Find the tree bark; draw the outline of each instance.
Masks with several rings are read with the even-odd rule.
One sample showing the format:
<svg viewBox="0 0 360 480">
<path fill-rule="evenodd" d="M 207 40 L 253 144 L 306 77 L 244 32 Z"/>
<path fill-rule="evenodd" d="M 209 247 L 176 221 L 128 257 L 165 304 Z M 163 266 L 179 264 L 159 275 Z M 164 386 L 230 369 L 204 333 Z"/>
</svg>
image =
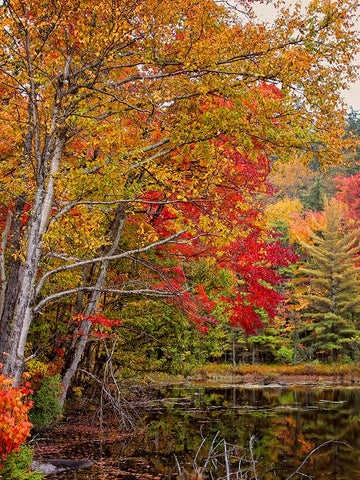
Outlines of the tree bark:
<svg viewBox="0 0 360 480">
<path fill-rule="evenodd" d="M 43 235 L 45 231 L 47 223 L 50 217 L 54 192 L 54 185 L 53 178 L 56 174 L 58 170 L 65 143 L 65 138 L 57 140 L 56 144 L 52 153 L 50 161 L 51 165 L 47 174 L 46 167 L 47 162 L 42 162 L 41 182 L 38 186 L 32 212 L 29 221 L 26 255 L 25 263 L 21 265 L 18 271 L 18 277 L 20 281 L 17 294 L 12 321 L 13 321 L 8 344 L 8 354 L 4 363 L 4 371 L 15 380 L 16 385 L 20 381 L 24 365 L 24 355 L 27 337 L 30 326 L 34 316 L 34 309 L 35 285 L 42 251 Z"/>
<path fill-rule="evenodd" d="M 76 372 L 82 355 L 88 340 L 88 336 L 91 326 L 91 321 L 86 319 L 81 322 L 80 329 L 83 333 L 76 343 L 71 362 L 64 374 L 62 379 L 63 387 L 63 394 L 61 400 L 61 405 L 63 405 L 72 379 Z M 97 278 L 95 283 L 95 287 L 87 304 L 85 309 L 84 316 L 87 317 L 95 313 L 102 293 L 101 290 L 105 282 L 105 280 L 109 263 L 108 259 L 101 264 Z M 116 212 L 111 234 L 112 243 L 107 249 L 104 256 L 109 256 L 114 255 L 118 247 L 121 236 L 126 220 L 127 216 L 126 212 L 122 206 L 119 206 Z"/>
<path fill-rule="evenodd" d="M 1 309 L 0 334 L 0 363 L 4 363 L 6 360 L 5 356 L 8 352 L 8 345 L 11 322 L 14 310 L 16 298 L 17 298 L 19 289 L 19 272 L 21 265 L 21 261 L 19 257 L 13 256 L 20 251 L 20 241 L 22 229 L 21 219 L 24 212 L 25 200 L 25 194 L 16 199 L 12 220 L 10 240 L 10 255 L 8 260 L 7 271 L 3 273 L 6 277 L 4 287 L 5 288 L 3 302 Z"/>
</svg>

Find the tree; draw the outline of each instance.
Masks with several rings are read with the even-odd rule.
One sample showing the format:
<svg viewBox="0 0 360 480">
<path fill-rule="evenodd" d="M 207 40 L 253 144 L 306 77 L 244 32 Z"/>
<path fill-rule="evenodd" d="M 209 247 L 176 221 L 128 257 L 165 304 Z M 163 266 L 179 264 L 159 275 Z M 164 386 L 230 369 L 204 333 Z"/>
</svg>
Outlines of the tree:
<svg viewBox="0 0 360 480">
<path fill-rule="evenodd" d="M 360 174 L 356 174 L 349 177 L 340 177 L 335 178 L 337 192 L 336 195 L 336 199 L 341 202 L 346 206 L 347 210 L 347 214 L 349 222 L 353 227 L 357 228 L 357 224 L 360 218 Z"/>
<path fill-rule="evenodd" d="M 324 207 L 324 186 L 322 177 L 319 175 L 317 175 L 314 180 L 313 184 L 308 191 L 302 193 L 301 197 L 301 201 L 304 206 L 304 210 L 322 211 Z"/>
<path fill-rule="evenodd" d="M 4 180 L 0 198 L 2 227 L 0 280 L 1 351 L 10 354 L 3 357 L 5 371 L 19 381 L 24 364 L 27 335 L 34 318 L 59 301 L 68 298 L 70 313 L 84 315 L 63 379 L 66 391 L 86 344 L 92 321 L 106 293 L 122 298 L 132 294 L 184 298 L 184 290 L 169 282 L 166 290 L 148 282 L 148 276 L 134 279 L 119 276 L 115 284 L 109 283 L 112 262 L 130 262 L 164 280 L 164 273 L 147 262 L 147 254 L 175 242 L 198 242 L 200 233 L 203 246 L 214 244 L 223 247 L 252 229 L 233 221 L 232 209 L 241 207 L 246 197 L 239 197 L 226 216 L 221 208 L 225 191 L 240 193 L 243 186 L 225 150 L 236 151 L 236 157 L 245 162 L 276 155 L 286 159 L 295 150 L 307 156 L 331 162 L 351 143 L 341 135 L 344 115 L 336 90 L 355 76 L 351 63 L 358 41 L 349 28 L 357 2 L 313 1 L 305 14 L 283 11 L 272 28 L 251 18 L 251 2 L 244 2 L 245 17 L 238 18 L 212 0 L 181 0 L 171 5 L 161 0 L 126 0 L 71 3 L 65 0 L 6 0 L 0 7 L 0 43 L 2 52 L 0 79 L 2 114 L 0 121 L 2 138 L 0 174 Z M 173 233 L 165 238 L 152 225 L 166 206 L 171 217 Z M 189 218 L 184 205 L 198 212 Z M 148 206 L 157 209 L 148 216 Z"/>
<path fill-rule="evenodd" d="M 298 198 L 292 199 L 286 197 L 283 199 L 279 200 L 275 203 L 271 203 L 266 207 L 265 211 L 268 222 L 271 228 L 273 228 L 282 233 L 286 241 L 290 242 L 294 242 L 293 228 L 298 221 L 303 210 L 303 206 Z"/>
<path fill-rule="evenodd" d="M 360 311 L 360 296 L 359 269 L 357 265 L 356 255 L 358 251 L 358 232 L 346 232 L 342 219 L 341 208 L 334 199 L 325 208 L 326 222 L 325 227 L 321 233 L 312 235 L 313 245 L 302 243 L 309 259 L 308 264 L 299 271 L 309 277 L 308 292 L 302 296 L 307 304 L 303 309 L 303 315 L 309 319 L 304 328 L 307 333 L 307 338 L 303 340 L 319 355 L 330 356 L 335 362 L 339 353 L 350 354 L 352 349 L 357 348 L 359 342 L 358 323 L 358 315 Z"/>
<path fill-rule="evenodd" d="M 270 182 L 275 188 L 274 200 L 276 199 L 280 201 L 284 200 L 299 201 L 298 198 L 312 186 L 316 173 L 309 169 L 307 165 L 304 164 L 300 157 L 297 155 L 286 163 L 279 161 L 274 162 L 270 176 Z"/>
<path fill-rule="evenodd" d="M 359 142 L 360 136 L 360 123 L 359 112 L 352 109 L 348 115 L 348 124 L 346 129 L 347 135 L 353 135 Z M 346 170 L 347 175 L 353 175 L 359 172 L 360 151 L 360 147 L 358 144 L 356 151 L 353 155 L 351 159 L 352 160 L 350 165 L 348 165 L 347 172 Z"/>
</svg>

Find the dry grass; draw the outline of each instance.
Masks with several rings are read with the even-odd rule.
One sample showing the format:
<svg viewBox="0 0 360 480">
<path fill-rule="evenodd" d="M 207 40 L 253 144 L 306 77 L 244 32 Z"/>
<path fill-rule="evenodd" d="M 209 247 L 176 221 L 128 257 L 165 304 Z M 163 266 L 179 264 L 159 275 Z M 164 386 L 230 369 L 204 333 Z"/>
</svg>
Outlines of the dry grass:
<svg viewBox="0 0 360 480">
<path fill-rule="evenodd" d="M 276 381 L 288 377 L 319 377 L 323 378 L 330 377 L 335 380 L 341 381 L 360 380 L 360 365 L 354 364 L 323 364 L 303 363 L 305 364 L 293 365 L 242 365 L 236 366 L 221 364 L 210 364 L 196 369 L 191 377 L 194 380 L 209 380 L 218 381 L 226 379 L 238 380 L 245 379 L 261 381 Z"/>
</svg>

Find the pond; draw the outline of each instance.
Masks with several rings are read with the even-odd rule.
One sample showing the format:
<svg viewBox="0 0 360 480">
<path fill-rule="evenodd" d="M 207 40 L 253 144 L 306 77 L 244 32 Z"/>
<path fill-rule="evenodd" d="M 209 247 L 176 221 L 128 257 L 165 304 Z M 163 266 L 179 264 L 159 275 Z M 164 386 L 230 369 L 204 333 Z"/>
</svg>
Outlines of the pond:
<svg viewBox="0 0 360 480">
<path fill-rule="evenodd" d="M 140 412 L 143 424 L 135 433 L 124 434 L 114 427 L 108 427 L 101 432 L 95 423 L 84 424 L 83 419 L 69 418 L 56 429 L 51 438 L 38 440 L 38 453 L 49 458 L 92 458 L 95 462 L 91 468 L 77 472 L 77 479 L 172 479 L 178 477 L 179 468 L 191 472 L 194 466 L 200 468 L 206 466 L 206 478 L 241 478 L 240 470 L 244 479 L 254 478 L 255 473 L 258 478 L 271 479 L 301 478 L 345 480 L 360 478 L 360 389 L 353 387 L 329 388 L 277 388 L 273 387 L 247 388 L 236 386 L 222 388 L 183 385 L 161 388 L 156 393 L 156 398 Z M 318 447 L 301 468 L 300 473 L 309 477 L 296 475 L 291 476 L 311 452 Z M 49 478 L 75 479 L 75 472 L 70 472 Z"/>
</svg>

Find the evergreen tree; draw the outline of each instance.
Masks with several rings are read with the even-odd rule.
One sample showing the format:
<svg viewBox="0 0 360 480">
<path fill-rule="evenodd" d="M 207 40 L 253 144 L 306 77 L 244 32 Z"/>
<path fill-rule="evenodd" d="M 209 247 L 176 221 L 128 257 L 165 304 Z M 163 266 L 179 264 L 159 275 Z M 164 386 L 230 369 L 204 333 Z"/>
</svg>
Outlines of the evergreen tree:
<svg viewBox="0 0 360 480">
<path fill-rule="evenodd" d="M 324 358 L 332 357 L 335 362 L 339 354 L 350 354 L 353 358 L 359 344 L 358 319 L 360 311 L 360 299 L 359 268 L 356 264 L 355 255 L 358 249 L 357 244 L 357 237 L 360 232 L 351 232 L 347 233 L 342 221 L 342 217 L 339 205 L 333 200 L 325 207 L 327 222 L 321 234 L 313 234 L 312 238 L 313 244 L 302 243 L 308 256 L 308 266 L 300 268 L 300 272 L 308 276 L 310 280 L 308 293 L 302 295 L 305 301 L 303 310 L 304 314 L 303 318 L 309 319 L 304 325 L 305 336 L 304 341 L 315 354 Z"/>
<path fill-rule="evenodd" d="M 300 199 L 303 205 L 305 210 L 309 210 L 318 211 L 322 210 L 324 207 L 324 181 L 321 175 L 319 173 L 315 178 L 315 179 L 310 189 L 301 193 L 300 194 Z"/>
<path fill-rule="evenodd" d="M 348 136 L 352 135 L 358 140 L 360 140 L 360 112 L 352 109 L 351 110 L 348 116 L 348 125 L 346 129 Z M 348 176 L 356 174 L 360 172 L 360 145 L 358 145 L 356 151 L 348 165 L 344 173 Z"/>
</svg>

